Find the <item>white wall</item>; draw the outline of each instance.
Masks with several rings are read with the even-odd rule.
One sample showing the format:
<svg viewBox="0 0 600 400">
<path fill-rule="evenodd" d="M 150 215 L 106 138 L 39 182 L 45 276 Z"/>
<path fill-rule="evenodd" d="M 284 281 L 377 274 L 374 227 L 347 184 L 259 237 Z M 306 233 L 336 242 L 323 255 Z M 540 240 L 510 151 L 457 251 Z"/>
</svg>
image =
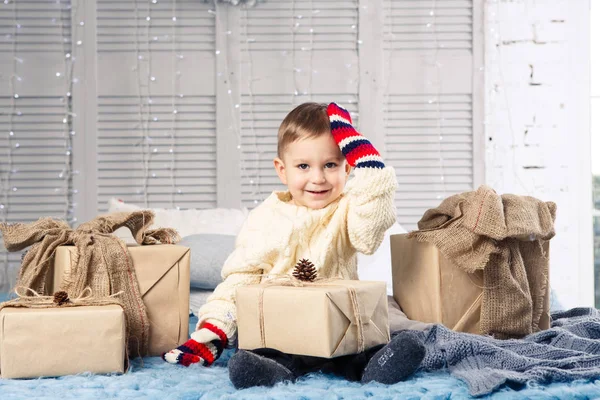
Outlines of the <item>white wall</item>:
<svg viewBox="0 0 600 400">
<path fill-rule="evenodd" d="M 551 284 L 564 306 L 593 305 L 593 284 L 590 145 L 589 128 L 589 0 L 503 0 L 486 2 L 485 14 L 486 60 L 486 182 L 500 193 L 514 193 L 528 195 L 557 203 L 556 236 L 551 242 Z"/>
</svg>

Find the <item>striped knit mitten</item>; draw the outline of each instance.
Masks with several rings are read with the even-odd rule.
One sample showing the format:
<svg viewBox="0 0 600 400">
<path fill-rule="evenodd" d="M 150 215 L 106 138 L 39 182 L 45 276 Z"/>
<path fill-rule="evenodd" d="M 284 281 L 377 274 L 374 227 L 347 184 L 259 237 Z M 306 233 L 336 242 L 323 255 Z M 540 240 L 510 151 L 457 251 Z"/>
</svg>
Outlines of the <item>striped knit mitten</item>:
<svg viewBox="0 0 600 400">
<path fill-rule="evenodd" d="M 174 364 L 180 364 L 187 367 L 191 364 L 200 362 L 205 366 L 210 366 L 213 362 L 219 358 L 228 342 L 226 334 L 219 328 L 211 323 L 204 322 L 199 329 L 191 334 L 191 339 L 175 349 L 163 354 L 163 359 L 168 362 Z"/>
<path fill-rule="evenodd" d="M 335 103 L 330 103 L 327 108 L 332 134 L 334 139 L 340 148 L 347 161 L 352 167 L 361 168 L 384 168 L 385 166 L 379 153 L 368 139 L 355 130 L 352 124 L 351 116 L 347 110 Z"/>
</svg>

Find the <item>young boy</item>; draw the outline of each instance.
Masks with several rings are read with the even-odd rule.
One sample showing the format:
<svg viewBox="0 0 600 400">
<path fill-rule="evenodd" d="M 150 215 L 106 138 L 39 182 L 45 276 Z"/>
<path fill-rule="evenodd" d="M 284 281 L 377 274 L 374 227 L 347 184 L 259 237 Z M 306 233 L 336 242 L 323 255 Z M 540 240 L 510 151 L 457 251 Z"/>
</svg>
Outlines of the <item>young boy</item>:
<svg viewBox="0 0 600 400">
<path fill-rule="evenodd" d="M 237 331 L 236 322 L 235 287 L 259 283 L 270 275 L 290 274 L 298 260 L 305 258 L 313 262 L 321 278 L 340 276 L 345 279 L 358 279 L 356 252 L 371 254 L 381 245 L 385 232 L 396 220 L 393 198 L 397 185 L 394 169 L 385 166 L 379 153 L 368 140 L 354 129 L 348 111 L 336 104 L 303 103 L 285 117 L 279 129 L 277 156 L 274 161 L 276 172 L 288 191 L 272 193 L 267 199 L 250 213 L 237 238 L 235 250 L 226 261 L 222 273 L 224 279 L 199 312 L 199 321 L 196 330 L 185 344 L 163 355 L 166 361 L 187 366 L 197 362 L 209 367 L 221 354 L 224 347 L 234 345 Z M 271 386 L 278 382 L 295 379 L 309 372 L 322 371 L 333 373 L 354 381 L 392 383 L 400 381 L 414 372 L 424 356 L 424 347 L 416 338 L 405 332 L 394 336 L 390 343 L 370 349 L 363 353 L 330 359 L 285 354 L 274 349 L 240 350 L 229 361 L 230 377 L 235 387 Z M 355 168 L 355 177 L 346 184 L 351 168 Z"/>
</svg>

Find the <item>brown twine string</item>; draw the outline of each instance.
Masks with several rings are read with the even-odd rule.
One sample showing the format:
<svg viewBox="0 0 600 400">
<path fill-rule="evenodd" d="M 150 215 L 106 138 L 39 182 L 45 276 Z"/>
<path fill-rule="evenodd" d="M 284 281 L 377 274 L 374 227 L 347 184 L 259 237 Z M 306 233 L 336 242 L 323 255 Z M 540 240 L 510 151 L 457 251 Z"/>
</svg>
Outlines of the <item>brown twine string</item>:
<svg viewBox="0 0 600 400">
<path fill-rule="evenodd" d="M 17 286 L 14 291 L 18 297 L 1 304 L 4 307 L 20 304 L 26 307 L 36 308 L 52 306 L 54 303 L 54 297 L 52 296 L 41 295 L 33 289 L 25 286 Z M 77 298 L 71 299 L 61 307 L 68 306 L 70 303 L 72 306 L 117 304 L 122 306 L 120 302 L 116 297 L 125 292 L 121 291 L 109 296 L 98 298 L 93 297 L 92 291 L 90 287 L 86 287 Z M 33 294 L 33 296 L 27 295 L 28 291 Z"/>
<path fill-rule="evenodd" d="M 264 290 L 270 286 L 288 286 L 299 287 L 322 286 L 338 286 L 345 287 L 348 291 L 352 306 L 354 319 L 357 325 L 358 341 L 358 353 L 364 352 L 365 347 L 363 323 L 355 287 L 347 286 L 340 284 L 335 284 L 342 278 L 318 278 L 314 281 L 302 281 L 290 275 L 277 275 L 261 283 L 262 288 L 259 293 L 258 305 L 259 309 L 259 322 L 261 343 L 261 347 L 267 347 L 266 342 L 266 337 L 264 323 Z"/>
</svg>

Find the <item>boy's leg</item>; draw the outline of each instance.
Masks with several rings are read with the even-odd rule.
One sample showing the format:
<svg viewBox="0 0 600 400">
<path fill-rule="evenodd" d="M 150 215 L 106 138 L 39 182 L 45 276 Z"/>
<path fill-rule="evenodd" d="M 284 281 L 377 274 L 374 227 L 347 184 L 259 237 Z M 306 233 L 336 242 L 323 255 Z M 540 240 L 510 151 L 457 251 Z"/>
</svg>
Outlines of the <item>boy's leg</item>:
<svg viewBox="0 0 600 400">
<path fill-rule="evenodd" d="M 320 371 L 337 375 L 352 381 L 357 381 L 361 379 L 362 373 L 369 360 L 383 345 L 381 345 L 360 354 L 344 356 L 331 359 L 318 357 L 287 354 L 274 349 L 265 348 L 248 351 L 240 350 L 231 358 L 228 365 L 230 378 L 235 387 L 239 389 L 257 386 L 272 386 L 279 382 L 292 381 L 308 373 Z"/>
<path fill-rule="evenodd" d="M 337 372 L 329 369 L 335 369 L 336 367 L 332 365 L 330 359 L 325 358 L 287 354 L 277 350 L 268 348 L 262 348 L 249 351 L 243 350 L 239 350 L 230 360 L 228 365 L 230 378 L 235 387 L 239 389 L 257 386 L 272 386 L 279 382 L 288 381 L 293 381 L 298 378 L 309 373 L 328 369 L 328 372 Z M 368 359 L 358 367 L 361 372 Z"/>
<path fill-rule="evenodd" d="M 291 356 L 273 349 L 259 349 L 251 351 L 243 350 L 238 350 L 231 358 L 228 363 L 229 376 L 231 381 L 236 389 L 241 389 L 258 386 L 273 386 L 277 383 L 287 381 L 293 381 L 297 376 L 288 368 Z"/>
<path fill-rule="evenodd" d="M 362 353 L 343 356 L 330 359 L 325 359 L 319 369 L 321 371 L 325 373 L 330 373 L 344 378 L 350 381 L 360 381 L 364 371 L 369 361 L 384 345 L 378 345 Z"/>
<path fill-rule="evenodd" d="M 374 354 L 365 367 L 361 380 L 364 383 L 374 381 L 386 384 L 391 384 L 396 383 L 405 379 L 412 375 L 419 367 L 425 355 L 425 347 L 418 335 L 419 332 L 403 331 L 393 336 L 390 342 L 381 348 Z"/>
<path fill-rule="evenodd" d="M 291 355 L 273 349 L 239 350 L 230 360 L 228 365 L 230 378 L 235 387 L 239 389 L 257 386 L 271 386 L 284 381 L 293 381 L 299 377 L 312 372 L 320 371 L 343 377 L 351 381 L 361 381 L 365 383 L 372 381 L 389 384 L 398 382 L 407 378 L 417 370 L 425 354 L 424 346 L 419 338 L 407 331 L 393 336 L 392 340 L 387 344 L 374 347 L 362 353 L 338 357 L 330 359 L 318 357 Z"/>
</svg>

